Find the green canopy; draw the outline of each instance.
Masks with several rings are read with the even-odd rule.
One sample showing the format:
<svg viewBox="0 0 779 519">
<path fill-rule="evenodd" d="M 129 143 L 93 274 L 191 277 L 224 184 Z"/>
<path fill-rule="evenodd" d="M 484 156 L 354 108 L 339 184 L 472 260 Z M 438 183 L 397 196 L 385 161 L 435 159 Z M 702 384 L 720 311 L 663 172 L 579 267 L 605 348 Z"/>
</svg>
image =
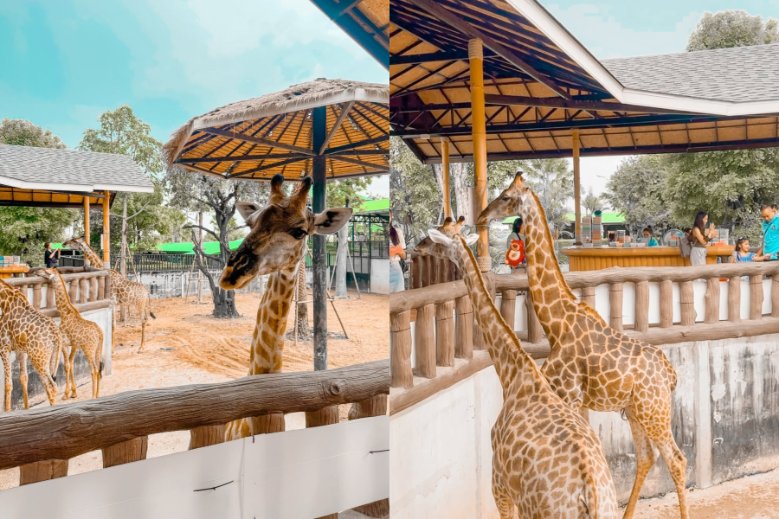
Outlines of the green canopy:
<svg viewBox="0 0 779 519">
<path fill-rule="evenodd" d="M 191 240 L 187 242 L 170 242 L 161 244 L 156 247 L 158 251 L 166 253 L 191 254 L 194 254 L 194 244 Z M 220 251 L 219 242 L 215 241 L 203 242 L 203 249 L 206 255 L 214 255 L 219 254 Z M 242 238 L 228 242 L 230 250 L 234 250 L 239 247 L 243 240 Z"/>
</svg>

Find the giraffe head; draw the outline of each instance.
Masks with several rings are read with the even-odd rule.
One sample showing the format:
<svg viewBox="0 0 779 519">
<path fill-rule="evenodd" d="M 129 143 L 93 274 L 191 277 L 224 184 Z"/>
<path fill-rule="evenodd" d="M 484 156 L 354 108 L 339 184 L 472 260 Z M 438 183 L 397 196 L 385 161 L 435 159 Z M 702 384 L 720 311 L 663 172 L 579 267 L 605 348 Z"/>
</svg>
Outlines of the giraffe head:
<svg viewBox="0 0 779 519">
<path fill-rule="evenodd" d="M 463 227 L 465 218 L 462 216 L 455 221 L 451 217 L 447 217 L 442 225 L 437 228 L 430 230 L 428 236 L 419 243 L 415 249 L 418 254 L 426 254 L 451 260 L 457 264 L 459 257 L 459 248 L 461 244 L 459 237 L 463 237 L 468 245 L 472 245 L 478 238 L 478 235 L 463 234 Z"/>
<path fill-rule="evenodd" d="M 55 269 L 51 268 L 40 268 L 42 269 L 37 269 L 31 272 L 35 275 L 40 277 L 50 282 L 55 281 L 56 277 Z"/>
<path fill-rule="evenodd" d="M 63 243 L 63 248 L 73 249 L 74 250 L 85 251 L 88 247 L 84 237 L 74 237 Z"/>
<path fill-rule="evenodd" d="M 351 217 L 352 209 L 348 208 L 327 209 L 315 215 L 307 206 L 309 188 L 312 183 L 311 177 L 303 178 L 298 188 L 288 196 L 283 192 L 282 185 L 285 179 L 280 175 L 275 175 L 271 182 L 271 192 L 267 207 L 261 208 L 258 204 L 240 202 L 236 204 L 239 211 L 251 230 L 238 249 L 233 252 L 221 276 L 220 285 L 223 289 L 229 290 L 243 287 L 256 276 L 294 267 L 301 258 L 307 236 L 315 234 L 331 234 L 337 232 Z"/>
<path fill-rule="evenodd" d="M 520 214 L 524 220 L 528 220 L 527 210 L 532 199 L 532 191 L 527 185 L 522 177 L 523 173 L 518 171 L 509 186 L 482 211 L 477 219 L 477 226 L 486 226 L 492 220 Z"/>
</svg>

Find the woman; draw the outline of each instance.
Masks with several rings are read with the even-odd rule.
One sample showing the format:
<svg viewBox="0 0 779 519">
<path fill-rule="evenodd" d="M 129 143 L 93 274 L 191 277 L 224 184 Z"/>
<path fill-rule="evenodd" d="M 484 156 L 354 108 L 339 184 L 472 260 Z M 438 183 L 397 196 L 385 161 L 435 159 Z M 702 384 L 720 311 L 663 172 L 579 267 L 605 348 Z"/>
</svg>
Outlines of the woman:
<svg viewBox="0 0 779 519">
<path fill-rule="evenodd" d="M 706 265 L 706 248 L 711 240 L 717 236 L 717 232 L 713 223 L 709 224 L 708 212 L 703 211 L 699 211 L 696 215 L 693 227 L 690 233 L 689 237 L 692 247 L 690 257 L 692 266 Z"/>
<path fill-rule="evenodd" d="M 405 289 L 403 269 L 401 265 L 401 260 L 405 260 L 406 256 L 405 250 L 406 246 L 402 231 L 391 224 L 390 231 L 390 246 L 389 250 L 390 262 L 390 270 L 389 274 L 390 288 L 390 292 L 399 292 Z"/>
<path fill-rule="evenodd" d="M 51 244 L 49 241 L 44 244 L 45 249 L 44 254 L 44 263 L 47 268 L 52 268 L 57 266 L 59 257 L 60 250 L 59 249 L 52 251 Z"/>
</svg>

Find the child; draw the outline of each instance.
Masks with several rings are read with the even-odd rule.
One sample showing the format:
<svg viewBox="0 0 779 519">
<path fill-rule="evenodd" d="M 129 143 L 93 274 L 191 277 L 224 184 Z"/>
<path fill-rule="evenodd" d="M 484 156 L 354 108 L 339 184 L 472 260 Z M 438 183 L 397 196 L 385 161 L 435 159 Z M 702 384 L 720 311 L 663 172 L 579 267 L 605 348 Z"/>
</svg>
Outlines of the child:
<svg viewBox="0 0 779 519">
<path fill-rule="evenodd" d="M 652 235 L 652 231 L 651 227 L 645 227 L 642 232 L 643 240 L 647 247 L 652 247 L 659 246 L 657 239 Z"/>
<path fill-rule="evenodd" d="M 735 249 L 732 257 L 731 258 L 731 263 L 738 262 L 744 262 L 763 261 L 763 257 L 757 255 L 753 252 L 750 252 L 750 244 L 748 239 L 744 238 L 741 238 L 736 241 Z"/>
</svg>

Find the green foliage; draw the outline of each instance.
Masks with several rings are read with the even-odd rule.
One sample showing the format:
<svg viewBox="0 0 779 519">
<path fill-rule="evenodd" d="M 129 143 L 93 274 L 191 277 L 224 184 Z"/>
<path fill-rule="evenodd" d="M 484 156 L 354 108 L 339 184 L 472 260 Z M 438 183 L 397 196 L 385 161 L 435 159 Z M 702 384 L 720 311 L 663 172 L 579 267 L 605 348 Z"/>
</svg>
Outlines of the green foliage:
<svg viewBox="0 0 779 519">
<path fill-rule="evenodd" d="M 49 241 L 58 241 L 65 237 L 64 232 L 77 218 L 79 212 L 69 209 L 40 208 L 32 207 L 0 207 L 0 255 L 21 255 L 22 260 L 36 266 L 43 264 L 44 242 Z M 66 147 L 61 140 L 49 131 L 41 128 L 28 121 L 4 119 L 0 125 L 0 143 L 8 144 L 62 149 Z"/>
<path fill-rule="evenodd" d="M 709 49 L 739 47 L 765 44 L 779 41 L 779 32 L 776 19 L 770 19 L 765 21 L 759 16 L 752 16 L 743 11 L 736 10 L 713 13 L 705 13 L 689 39 L 687 50 L 692 51 Z"/>
<path fill-rule="evenodd" d="M 164 182 L 161 176 L 163 169 L 163 161 L 161 153 L 162 144 L 151 136 L 151 129 L 149 125 L 138 118 L 130 107 L 125 105 L 101 115 L 99 128 L 85 130 L 79 149 L 99 152 L 129 155 L 152 179 L 154 186 L 154 193 L 118 194 L 112 208 L 111 235 L 113 248 L 121 242 L 121 221 L 123 200 L 127 200 L 127 236 L 129 248 L 137 250 L 148 250 L 161 241 L 165 241 L 183 224 L 185 217 L 181 211 L 165 205 Z M 102 223 L 96 220 L 91 230 L 95 238 L 102 232 Z"/>
<path fill-rule="evenodd" d="M 603 204 L 599 196 L 595 195 L 591 188 L 587 193 L 582 201 L 582 206 L 585 211 L 587 216 L 592 215 L 595 210 L 602 209 Z"/>
<path fill-rule="evenodd" d="M 431 167 L 421 163 L 400 138 L 391 137 L 390 156 L 390 182 L 391 204 L 394 222 L 401 223 L 406 242 L 409 247 L 425 237 L 429 229 L 437 224 L 441 209 L 441 194 Z"/>
<path fill-rule="evenodd" d="M 533 159 L 519 162 L 518 168 L 525 173 L 524 177 L 526 182 L 538 196 L 547 216 L 547 220 L 557 229 L 561 229 L 565 224 L 565 216 L 568 211 L 567 203 L 573 196 L 573 173 L 565 159 Z"/>
<path fill-rule="evenodd" d="M 327 207 L 344 207 L 346 200 L 349 200 L 350 207 L 354 207 L 359 206 L 360 194 L 364 193 L 368 186 L 371 182 L 370 177 L 357 177 L 341 180 L 329 181 L 327 184 L 326 203 Z"/>
<path fill-rule="evenodd" d="M 648 224 L 657 229 L 665 229 L 672 225 L 671 212 L 666 199 L 666 179 L 668 175 L 668 157 L 657 155 L 645 155 L 624 160 L 609 180 L 607 186 L 607 192 L 603 195 L 613 209 L 620 212 L 625 216 L 628 229 L 634 235 Z"/>
</svg>

